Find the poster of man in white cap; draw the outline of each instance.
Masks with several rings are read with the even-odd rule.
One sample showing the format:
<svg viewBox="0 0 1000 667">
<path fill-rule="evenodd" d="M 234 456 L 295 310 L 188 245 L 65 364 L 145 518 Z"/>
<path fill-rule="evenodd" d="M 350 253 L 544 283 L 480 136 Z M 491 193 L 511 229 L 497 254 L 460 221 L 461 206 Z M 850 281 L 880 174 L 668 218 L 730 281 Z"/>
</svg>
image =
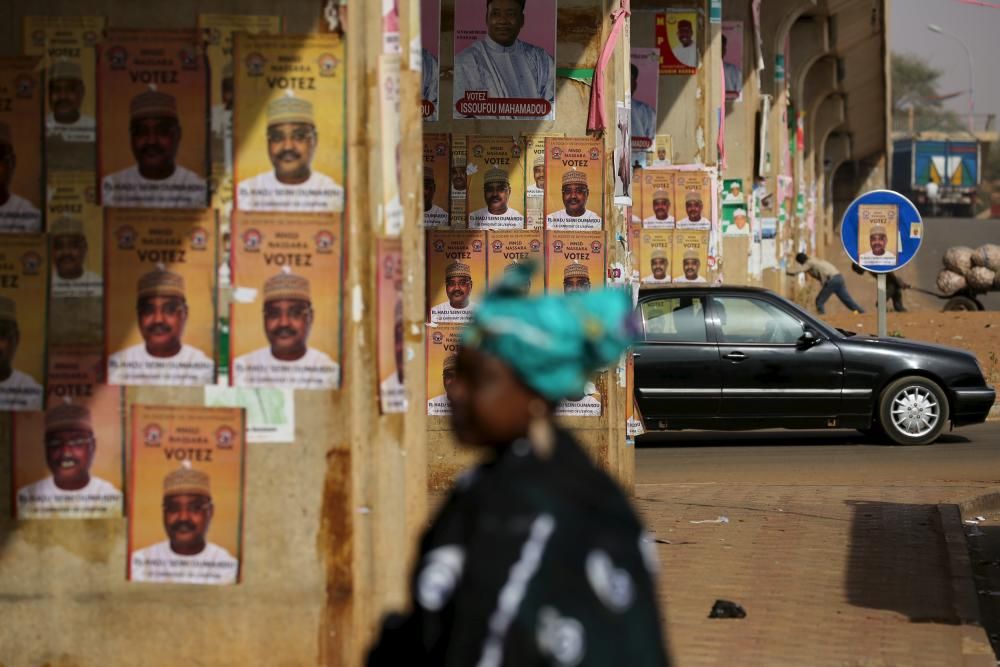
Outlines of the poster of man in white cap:
<svg viewBox="0 0 1000 667">
<path fill-rule="evenodd" d="M 457 322 L 463 323 L 471 320 L 476 304 L 486 287 L 486 233 L 479 231 L 450 231 L 432 230 L 427 233 L 427 283 L 428 297 L 427 302 L 430 306 L 430 321 L 434 323 Z"/>
<path fill-rule="evenodd" d="M 23 41 L 25 54 L 43 56 L 47 90 L 45 125 L 47 135 L 72 143 L 93 143 L 96 138 L 96 106 L 95 102 L 96 84 L 96 55 L 95 46 L 103 33 L 106 19 L 96 16 L 25 16 L 23 25 L 24 29 Z"/>
<path fill-rule="evenodd" d="M 445 324 L 429 330 L 427 336 L 426 378 L 427 414 L 432 416 L 451 415 L 451 408 L 449 393 L 457 373 L 457 355 L 463 326 L 455 324 Z"/>
<path fill-rule="evenodd" d="M 683 215 L 679 214 L 676 223 L 676 228 L 682 230 L 710 230 L 712 226 L 712 209 L 714 201 L 712 195 L 712 179 L 708 172 L 703 170 L 693 171 L 676 171 L 675 191 L 678 198 L 683 197 Z"/>
<path fill-rule="evenodd" d="M 603 232 L 569 232 L 547 231 L 545 236 L 546 248 L 546 282 L 547 290 L 552 293 L 564 293 L 585 292 L 603 288 L 605 277 L 605 260 L 606 256 Z"/>
<path fill-rule="evenodd" d="M 547 185 L 545 199 L 546 229 L 568 231 L 599 230 L 603 228 L 604 192 L 604 150 L 600 140 L 593 138 L 549 138 L 545 139 L 546 151 L 545 181 Z"/>
<path fill-rule="evenodd" d="M 137 582 L 216 585 L 237 584 L 241 577 L 245 422 L 243 409 L 187 406 L 159 406 L 133 405 L 131 411 L 129 521 L 127 553 L 128 563 L 127 580 Z"/>
<path fill-rule="evenodd" d="M 524 154 L 522 143 L 514 136 L 496 137 L 467 136 L 467 169 L 470 213 L 468 223 L 469 229 L 523 229 L 525 224 L 523 211 L 524 195 Z"/>
<path fill-rule="evenodd" d="M 47 519 L 64 518 L 77 519 L 119 517 L 123 514 L 122 452 L 123 443 L 120 387 L 97 384 L 92 368 L 78 367 L 89 384 L 75 384 L 86 388 L 88 395 L 78 397 L 58 396 L 51 392 L 59 379 L 50 371 L 50 397 L 46 411 L 17 413 L 14 424 L 14 458 L 15 516 L 20 519 Z"/>
<path fill-rule="evenodd" d="M 422 117 L 425 122 L 432 122 L 439 120 L 439 106 L 440 44 L 441 40 L 440 29 L 440 0 L 421 0 L 420 12 L 421 42 L 421 89 Z"/>
<path fill-rule="evenodd" d="M 673 206 L 675 187 L 675 172 L 669 169 L 657 168 L 648 168 L 643 170 L 642 207 L 642 227 L 649 229 L 672 229 L 676 226 Z"/>
<path fill-rule="evenodd" d="M 423 194 L 424 228 L 448 227 L 450 223 L 449 202 L 450 156 L 450 147 L 449 134 L 424 133 L 423 171 Z"/>
<path fill-rule="evenodd" d="M 488 234 L 488 248 L 487 271 L 489 279 L 489 287 L 492 288 L 502 283 L 515 268 L 524 263 L 532 263 L 539 267 L 543 267 L 545 258 L 544 235 L 542 230 L 493 231 Z M 540 295 L 544 293 L 544 272 L 539 271 L 537 275 L 525 281 L 522 287 L 525 295 Z"/>
<path fill-rule="evenodd" d="M 7 235 L 0 244 L 0 266 L 4 267 L 4 280 L 0 281 L 0 411 L 41 410 L 43 403 L 43 385 L 45 373 L 46 338 L 47 269 L 48 263 L 46 241 L 43 235 Z"/>
<path fill-rule="evenodd" d="M 455 6 L 454 51 L 454 118 L 485 118 L 519 120 L 553 120 L 555 116 L 555 96 L 556 0 L 464 0 Z"/>
<path fill-rule="evenodd" d="M 238 34 L 233 60 L 236 68 L 236 93 L 234 118 L 236 206 L 240 211 L 339 212 L 344 210 L 345 123 L 344 80 L 346 70 L 343 40 L 335 35 L 285 36 Z"/>
<path fill-rule="evenodd" d="M 896 265 L 898 249 L 898 208 L 891 204 L 865 204 L 858 207 L 859 235 L 858 240 L 859 264 L 863 267 L 869 266 L 882 267 Z"/>
<path fill-rule="evenodd" d="M 551 137 L 564 137 L 563 133 L 539 133 L 524 135 L 526 175 L 525 202 L 526 229 L 532 230 L 539 229 L 544 229 L 545 219 L 544 209 L 545 205 L 546 174 L 545 165 L 545 139 Z"/>
<path fill-rule="evenodd" d="M 36 233 L 42 230 L 43 179 L 41 142 L 42 136 L 42 109 L 41 72 L 37 70 L 38 59 L 34 57 L 0 58 L 0 98 L 7 100 L 7 104 L 0 105 L 0 233 Z"/>
<path fill-rule="evenodd" d="M 642 275 L 642 284 L 647 285 L 667 284 L 671 282 L 671 271 L 670 267 L 672 258 L 673 232 L 665 229 L 644 229 L 641 234 L 641 245 L 640 256 Z"/>
<path fill-rule="evenodd" d="M 216 218 L 213 210 L 150 212 L 112 209 L 105 212 L 105 344 L 108 358 L 107 380 L 110 385 L 202 385 L 214 383 L 215 373 L 214 360 L 216 248 Z"/>
<path fill-rule="evenodd" d="M 402 292 L 403 284 L 402 245 L 400 239 L 377 239 L 377 348 L 378 375 L 380 382 L 380 406 L 383 414 L 406 412 L 407 402 L 404 369 L 404 329 Z"/>
<path fill-rule="evenodd" d="M 49 171 L 47 210 L 51 265 L 51 294 L 55 299 L 99 297 L 103 293 L 102 262 L 102 238 L 103 218 L 101 209 L 96 204 L 95 176 L 93 172 Z"/>
<path fill-rule="evenodd" d="M 101 183 L 101 202 L 104 207 L 151 208 L 205 208 L 208 204 L 208 159 L 206 133 L 208 69 L 200 33 L 194 30 L 111 30 L 99 47 L 98 66 L 99 107 L 101 111 L 98 120 L 98 170 Z"/>
<path fill-rule="evenodd" d="M 340 341 L 341 223 L 339 214 L 273 214 L 238 212 L 234 220 L 232 260 L 234 292 L 230 334 L 231 382 L 234 386 L 265 387 L 284 387 L 300 389 L 336 389 L 340 382 Z"/>
<path fill-rule="evenodd" d="M 723 236 L 748 236 L 750 233 L 750 227 L 746 207 L 740 204 L 722 205 Z"/>
<path fill-rule="evenodd" d="M 706 277 L 709 233 L 705 231 L 676 231 L 674 238 L 674 262 L 673 283 L 704 283 L 708 281 Z"/>
</svg>

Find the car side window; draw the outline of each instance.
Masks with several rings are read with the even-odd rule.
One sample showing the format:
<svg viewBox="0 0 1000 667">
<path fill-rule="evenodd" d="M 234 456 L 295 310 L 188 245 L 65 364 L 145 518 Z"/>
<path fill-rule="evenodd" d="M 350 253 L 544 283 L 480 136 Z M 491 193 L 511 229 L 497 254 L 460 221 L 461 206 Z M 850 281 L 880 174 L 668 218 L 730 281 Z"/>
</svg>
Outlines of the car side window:
<svg viewBox="0 0 1000 667">
<path fill-rule="evenodd" d="M 707 342 L 704 301 L 701 297 L 671 297 L 642 302 L 641 307 L 644 324 L 646 342 L 685 342 L 702 343 Z"/>
<path fill-rule="evenodd" d="M 720 343 L 727 344 L 795 344 L 803 333 L 803 324 L 777 306 L 760 299 L 737 297 L 713 297 L 714 310 L 719 323 Z"/>
</svg>

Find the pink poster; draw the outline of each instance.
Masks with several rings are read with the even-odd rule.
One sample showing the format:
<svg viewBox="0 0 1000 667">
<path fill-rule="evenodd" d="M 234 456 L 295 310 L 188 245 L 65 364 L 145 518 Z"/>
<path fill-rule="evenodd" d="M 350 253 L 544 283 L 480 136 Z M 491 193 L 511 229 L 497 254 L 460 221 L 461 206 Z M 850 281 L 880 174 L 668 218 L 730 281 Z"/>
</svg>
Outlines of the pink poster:
<svg viewBox="0 0 1000 667">
<path fill-rule="evenodd" d="M 421 86 L 422 106 L 422 116 L 424 121 L 437 121 L 439 116 L 440 30 L 440 0 L 421 0 L 421 62 L 422 82 Z"/>
<path fill-rule="evenodd" d="M 656 48 L 632 48 L 631 53 L 631 130 L 632 134 L 631 147 L 633 152 L 644 152 L 650 149 L 655 137 L 657 125 L 657 109 L 660 51 Z"/>
<path fill-rule="evenodd" d="M 743 54 L 744 50 L 743 33 L 743 21 L 724 21 L 722 25 L 722 44 L 726 99 L 731 100 L 741 100 L 743 83 Z"/>
<path fill-rule="evenodd" d="M 526 4 L 521 0 L 462 0 L 455 7 L 454 118 L 485 118 L 507 120 L 553 120 L 555 109 L 555 89 L 556 0 L 534 0 Z"/>
</svg>

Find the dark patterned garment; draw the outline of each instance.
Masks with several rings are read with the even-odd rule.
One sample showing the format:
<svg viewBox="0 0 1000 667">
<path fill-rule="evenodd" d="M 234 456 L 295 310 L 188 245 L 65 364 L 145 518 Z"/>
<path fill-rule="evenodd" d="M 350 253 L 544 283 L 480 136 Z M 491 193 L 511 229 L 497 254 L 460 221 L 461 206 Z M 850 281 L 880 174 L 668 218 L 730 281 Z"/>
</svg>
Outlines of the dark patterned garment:
<svg viewBox="0 0 1000 667">
<path fill-rule="evenodd" d="M 551 457 L 540 458 L 526 439 L 515 442 L 493 462 L 476 468 L 461 478 L 421 543 L 421 554 L 411 586 L 412 613 L 388 618 L 368 661 L 369 667 L 421 665 L 496 667 L 594 666 L 662 667 L 669 664 L 655 594 L 655 548 L 621 491 L 604 472 L 598 470 L 570 436 L 560 431 Z"/>
</svg>

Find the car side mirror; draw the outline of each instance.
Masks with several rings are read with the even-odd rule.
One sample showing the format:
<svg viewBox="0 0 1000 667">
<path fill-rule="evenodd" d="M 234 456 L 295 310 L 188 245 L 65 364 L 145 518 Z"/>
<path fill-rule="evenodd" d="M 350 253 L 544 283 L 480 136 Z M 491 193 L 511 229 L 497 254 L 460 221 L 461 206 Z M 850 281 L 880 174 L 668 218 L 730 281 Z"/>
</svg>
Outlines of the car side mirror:
<svg viewBox="0 0 1000 667">
<path fill-rule="evenodd" d="M 819 337 L 813 329 L 807 327 L 804 329 L 803 333 L 799 338 L 797 342 L 798 347 L 804 349 L 811 347 L 819 343 L 821 339 Z"/>
</svg>

